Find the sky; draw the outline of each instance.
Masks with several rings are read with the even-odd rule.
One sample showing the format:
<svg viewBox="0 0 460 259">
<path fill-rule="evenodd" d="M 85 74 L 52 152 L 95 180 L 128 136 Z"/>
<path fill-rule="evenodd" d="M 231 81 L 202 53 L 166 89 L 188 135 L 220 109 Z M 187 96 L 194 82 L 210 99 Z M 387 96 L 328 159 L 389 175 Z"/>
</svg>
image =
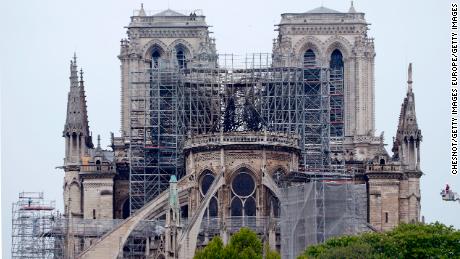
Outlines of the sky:
<svg viewBox="0 0 460 259">
<path fill-rule="evenodd" d="M 94 136 L 101 134 L 103 147 L 109 145 L 110 131 L 119 136 L 120 108 L 120 63 L 118 59 L 120 39 L 125 38 L 129 18 L 143 1 L 146 10 L 161 10 L 169 8 L 179 10 L 202 10 L 213 33 L 219 53 L 232 53 L 271 52 L 272 40 L 276 35 L 274 25 L 280 21 L 280 14 L 288 12 L 304 12 L 322 5 L 340 11 L 347 11 L 351 1 L 317 0 L 250 0 L 217 1 L 213 0 L 172 0 L 168 1 L 134 0 L 65 1 L 61 0 L 15 0 L 0 2 L 0 22 L 2 29 L 0 64 L 1 110 L 1 194 L 3 258 L 9 258 L 11 246 L 11 205 L 22 191 L 44 191 L 46 199 L 55 200 L 59 211 L 63 206 L 62 195 L 63 171 L 55 167 L 62 165 L 64 156 L 64 139 L 62 135 L 65 120 L 67 96 L 69 88 L 69 63 L 73 53 L 77 53 L 79 67 L 83 67 L 85 79 L 90 129 Z M 376 57 L 375 66 L 376 136 L 384 131 L 388 151 L 395 133 L 401 104 L 405 95 L 408 63 L 413 61 L 413 79 L 418 123 L 423 135 L 421 150 L 421 168 L 425 175 L 421 178 L 422 214 L 427 222 L 439 221 L 460 229 L 460 203 L 442 201 L 439 193 L 447 181 L 460 194 L 460 176 L 451 176 L 449 169 L 450 126 L 449 101 L 450 1 L 429 0 L 425 1 L 401 0 L 378 1 L 358 0 L 353 2 L 357 11 L 366 13 L 366 18 L 370 25 L 369 35 L 375 38 Z"/>
</svg>

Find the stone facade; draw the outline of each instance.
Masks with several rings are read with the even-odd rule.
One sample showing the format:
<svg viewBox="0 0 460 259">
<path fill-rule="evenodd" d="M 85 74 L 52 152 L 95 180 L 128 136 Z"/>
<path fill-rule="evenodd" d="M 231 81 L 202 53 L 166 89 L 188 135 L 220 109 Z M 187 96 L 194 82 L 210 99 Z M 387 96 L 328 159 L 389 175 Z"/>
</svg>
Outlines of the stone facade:
<svg viewBox="0 0 460 259">
<path fill-rule="evenodd" d="M 342 13 L 323 7 L 303 13 L 286 13 L 281 15 L 281 21 L 278 25 L 279 34 L 273 45 L 274 61 L 285 65 L 297 65 L 302 62 L 304 53 L 308 50 L 312 50 L 315 55 L 317 64 L 329 67 L 332 51 L 339 50 L 343 57 L 344 74 L 345 136 L 351 138 L 357 136 L 373 136 L 375 130 L 374 105 L 374 59 L 375 55 L 373 39 L 368 37 L 367 33 L 369 29 L 363 13 L 358 13 L 352 8 L 347 13 Z"/>
<path fill-rule="evenodd" d="M 309 65 L 305 60 L 312 55 L 315 66 L 333 68 L 335 59 L 338 54 L 344 82 L 343 97 L 343 138 L 340 142 L 333 139 L 330 146 L 343 144 L 343 154 L 334 158 L 343 161 L 346 173 L 353 176 L 355 181 L 368 184 L 368 222 L 375 231 L 389 230 L 403 222 L 418 222 L 420 218 L 420 145 L 422 138 L 421 131 L 418 127 L 415 112 L 415 99 L 412 87 L 412 65 L 409 66 L 407 93 L 402 105 L 398 127 L 392 150 L 394 155 L 389 155 L 385 148 L 383 134 L 375 137 L 374 90 L 374 42 L 367 34 L 369 25 L 364 18 L 364 13 L 356 12 L 353 5 L 348 12 L 343 13 L 322 7 L 303 13 L 282 14 L 279 26 L 279 34 L 273 45 L 273 65 L 284 67 L 300 67 Z M 184 15 L 171 10 L 148 16 L 142 7 L 132 18 L 127 30 L 128 38 L 122 40 L 119 57 L 121 64 L 121 136 L 112 138 L 112 150 L 103 150 L 98 143 L 94 148 L 89 130 L 82 71 L 78 81 L 76 57 L 72 60 L 66 124 L 63 134 L 66 140 L 64 167 L 64 202 L 66 215 L 86 219 L 104 219 L 125 218 L 130 215 L 129 194 L 129 168 L 130 96 L 131 86 L 130 77 L 132 73 L 169 64 L 207 69 L 217 67 L 217 57 L 214 39 L 210 37 L 205 17 L 199 14 Z M 260 216 L 279 217 L 279 200 L 271 187 L 282 177 L 294 173 L 299 173 L 299 146 L 297 136 L 265 131 L 253 132 L 246 131 L 209 134 L 199 134 L 184 136 L 185 176 L 177 182 L 173 180 L 175 203 L 158 201 L 155 208 L 148 212 L 140 210 L 145 217 L 166 219 L 166 236 L 156 240 L 146 239 L 148 250 L 159 242 L 161 248 L 150 249 L 172 256 L 176 253 L 177 237 L 181 231 L 179 214 L 189 218 L 199 213 L 208 218 L 218 218 L 224 221 L 229 217 Z M 213 183 L 222 174 L 221 187 L 206 201 L 206 193 Z M 276 237 L 273 227 L 268 238 L 273 241 Z M 208 237 L 201 237 L 199 244 L 205 245 Z M 116 232 L 127 238 L 128 233 Z M 122 227 L 132 230 L 131 225 Z M 226 241 L 225 233 L 220 233 Z"/>
<path fill-rule="evenodd" d="M 114 160 L 114 151 L 103 150 L 100 145 L 100 141 L 99 136 L 97 147 L 94 147 L 89 129 L 86 103 L 85 88 L 83 78 L 83 71 L 80 71 L 80 77 L 78 81 L 76 55 L 71 62 L 70 90 L 68 100 L 67 116 L 63 134 L 66 140 L 65 145 L 65 155 L 63 168 L 65 172 L 64 181 L 64 215 L 85 219 L 113 219 L 114 215 L 120 218 L 123 216 L 123 205 L 119 201 L 125 201 L 127 197 L 127 187 L 122 172 L 117 172 Z M 117 185 L 117 195 L 114 196 L 114 186 Z M 114 209 L 118 212 L 114 214 Z"/>
<path fill-rule="evenodd" d="M 220 172 L 224 171 L 224 184 L 217 194 L 211 201 L 211 207 L 215 205 L 208 216 L 224 219 L 229 217 L 248 216 L 268 216 L 273 213 L 279 216 L 279 211 L 273 211 L 272 201 L 279 203 L 278 199 L 262 183 L 263 176 L 267 175 L 274 179 L 279 179 L 292 171 L 297 171 L 299 163 L 299 152 L 297 138 L 271 133 L 264 133 L 277 138 L 277 141 L 262 142 L 266 136 L 262 133 L 241 132 L 225 134 L 220 136 L 206 135 L 199 136 L 188 140 L 185 145 L 186 159 L 186 175 L 192 177 L 196 182 L 189 195 L 188 204 L 188 215 L 195 213 L 210 185 Z M 239 178 L 244 179 L 245 185 L 240 186 Z M 215 142 L 216 137 L 221 140 Z M 211 144 L 213 148 L 209 148 Z"/>
<path fill-rule="evenodd" d="M 214 40 L 209 37 L 208 26 L 205 21 L 205 17 L 201 15 L 184 15 L 169 9 L 151 16 L 147 16 L 143 8 L 131 17 L 131 21 L 127 28 L 128 39 L 122 39 L 119 57 L 121 64 L 121 125 L 122 137 L 126 137 L 129 133 L 129 114 L 130 74 L 152 68 L 152 66 L 160 66 L 162 61 L 169 60 L 175 60 L 177 63 L 177 54 L 182 53 L 182 58 L 184 62 L 193 61 L 203 67 L 216 67 L 216 60 L 217 58 Z"/>
</svg>

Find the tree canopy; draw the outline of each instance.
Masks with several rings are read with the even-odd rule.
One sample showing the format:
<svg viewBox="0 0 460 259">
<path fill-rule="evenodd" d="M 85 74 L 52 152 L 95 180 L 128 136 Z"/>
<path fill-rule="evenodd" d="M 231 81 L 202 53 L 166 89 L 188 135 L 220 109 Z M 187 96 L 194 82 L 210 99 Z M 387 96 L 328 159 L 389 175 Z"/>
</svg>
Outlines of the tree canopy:
<svg viewBox="0 0 460 259">
<path fill-rule="evenodd" d="M 376 233 L 365 233 L 355 236 L 344 236 L 330 239 L 322 244 L 311 246 L 305 250 L 303 254 L 298 257 L 299 259 L 312 258 L 414 258 L 460 258 L 460 231 L 439 223 L 433 223 L 431 224 L 402 224 L 391 231 Z"/>
<path fill-rule="evenodd" d="M 228 244 L 225 247 L 222 240 L 219 236 L 214 237 L 206 247 L 196 252 L 194 259 L 242 259 L 262 259 L 264 248 L 267 259 L 280 259 L 280 255 L 276 252 L 269 249 L 268 246 L 263 247 L 262 243 L 256 233 L 247 228 L 242 228 L 232 236 Z"/>
</svg>

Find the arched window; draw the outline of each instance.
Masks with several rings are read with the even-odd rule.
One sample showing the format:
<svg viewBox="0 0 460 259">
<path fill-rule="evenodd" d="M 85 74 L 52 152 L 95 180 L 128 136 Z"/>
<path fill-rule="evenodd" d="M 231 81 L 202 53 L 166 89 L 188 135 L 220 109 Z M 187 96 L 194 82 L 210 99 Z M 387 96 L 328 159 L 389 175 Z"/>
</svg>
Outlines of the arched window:
<svg viewBox="0 0 460 259">
<path fill-rule="evenodd" d="M 100 171 L 101 170 L 101 166 L 99 165 L 101 165 L 101 161 L 100 160 L 96 160 L 96 163 L 97 171 Z"/>
<path fill-rule="evenodd" d="M 231 205 L 231 216 L 242 216 L 242 204 L 241 200 L 237 197 L 236 197 L 232 200 Z"/>
<path fill-rule="evenodd" d="M 215 177 L 214 176 L 211 171 L 206 171 L 202 173 L 200 188 L 201 193 L 203 196 L 206 195 L 206 194 L 213 182 Z"/>
<path fill-rule="evenodd" d="M 92 212 L 93 212 L 93 219 L 96 219 L 96 211 L 94 208 Z"/>
<path fill-rule="evenodd" d="M 344 65 L 343 56 L 340 50 L 336 49 L 331 53 L 330 62 L 330 123 L 330 137 L 340 137 L 344 135 L 344 70 Z"/>
<path fill-rule="evenodd" d="M 213 182 L 215 178 L 213 173 L 209 170 L 205 170 L 201 175 L 200 180 L 200 188 L 201 196 L 204 197 L 207 193 Z M 212 197 L 206 210 L 203 217 L 206 218 L 218 217 L 218 205 L 217 194 Z"/>
<path fill-rule="evenodd" d="M 185 53 L 182 47 L 178 47 L 176 50 L 176 56 L 178 63 L 180 69 L 186 68 L 186 58 Z"/>
<path fill-rule="evenodd" d="M 331 56 L 330 65 L 331 70 L 332 69 L 338 70 L 342 70 L 344 66 L 343 60 L 343 56 L 340 50 L 336 49 L 332 52 Z"/>
<path fill-rule="evenodd" d="M 253 179 L 248 173 L 242 172 L 241 172 L 233 179 L 232 184 L 232 189 L 234 193 L 238 196 L 242 197 L 246 197 L 252 194 L 255 190 L 255 183 Z"/>
<path fill-rule="evenodd" d="M 218 215 L 218 203 L 216 197 L 212 197 L 210 201 L 208 209 L 209 209 L 209 217 L 217 217 Z"/>
<path fill-rule="evenodd" d="M 159 61 L 161 56 L 160 52 L 156 49 L 152 52 L 152 60 L 151 67 L 154 68 L 158 68 L 159 66 Z"/>
<path fill-rule="evenodd" d="M 256 216 L 256 205 L 255 201 L 253 197 L 250 197 L 246 199 L 244 205 L 244 210 L 245 216 Z"/>
<path fill-rule="evenodd" d="M 256 185 L 253 177 L 248 173 L 244 171 L 240 171 L 233 179 L 231 185 L 232 196 L 232 200 L 230 210 L 231 216 L 256 216 L 256 208 L 255 195 Z"/>
<path fill-rule="evenodd" d="M 310 49 L 306 50 L 308 51 L 305 51 L 303 58 L 304 67 L 312 67 L 316 66 L 316 56 L 314 52 Z"/>
</svg>

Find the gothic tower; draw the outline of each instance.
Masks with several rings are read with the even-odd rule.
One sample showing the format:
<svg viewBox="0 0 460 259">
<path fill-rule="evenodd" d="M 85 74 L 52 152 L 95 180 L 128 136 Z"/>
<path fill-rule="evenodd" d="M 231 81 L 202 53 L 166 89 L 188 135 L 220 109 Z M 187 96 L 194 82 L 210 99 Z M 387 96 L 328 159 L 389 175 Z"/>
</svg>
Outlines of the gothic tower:
<svg viewBox="0 0 460 259">
<path fill-rule="evenodd" d="M 273 45 L 274 61 L 276 65 L 290 66 L 307 65 L 312 64 L 330 68 L 334 70 L 342 70 L 344 84 L 343 99 L 344 113 L 341 117 L 343 118 L 345 136 L 374 136 L 374 59 L 375 55 L 373 39 L 366 34 L 369 29 L 364 13 L 356 12 L 352 4 L 348 12 L 340 12 L 324 7 L 319 7 L 304 13 L 284 13 L 278 26 L 279 34 Z"/>
<path fill-rule="evenodd" d="M 64 194 L 65 214 L 81 217 L 82 211 L 82 203 L 81 186 L 79 177 L 79 173 L 82 157 L 86 155 L 88 151 L 93 145 L 89 129 L 87 113 L 86 100 L 83 77 L 83 71 L 80 69 L 80 81 L 78 77 L 76 56 L 75 53 L 73 59 L 70 63 L 70 90 L 68 95 L 68 99 L 66 121 L 64 128 L 63 135 L 65 139 L 65 150 L 64 169 L 65 173 L 64 182 Z"/>
<path fill-rule="evenodd" d="M 400 191 L 400 220 L 403 222 L 418 222 L 420 219 L 420 201 L 421 197 L 420 192 L 420 178 L 422 174 L 420 167 L 420 144 L 422 140 L 422 135 L 417 123 L 415 107 L 415 99 L 412 86 L 412 65 L 410 62 L 408 69 L 407 93 L 402 104 L 396 136 L 394 140 L 392 151 L 394 152 L 394 158 L 400 161 L 405 176 L 401 182 Z"/>
<path fill-rule="evenodd" d="M 187 15 L 169 9 L 155 14 L 150 14 L 141 6 L 141 10 L 135 11 L 135 15 L 131 17 L 131 21 L 127 28 L 128 39 L 122 39 L 119 58 L 121 63 L 121 132 L 124 137 L 129 136 L 130 132 L 130 119 L 129 98 L 131 89 L 130 86 L 133 75 L 144 72 L 148 69 L 157 68 L 163 63 L 168 61 L 182 69 L 191 67 L 193 62 L 193 66 L 208 67 L 215 67 L 217 58 L 214 39 L 209 36 L 208 26 L 203 15 L 193 12 Z"/>
</svg>

